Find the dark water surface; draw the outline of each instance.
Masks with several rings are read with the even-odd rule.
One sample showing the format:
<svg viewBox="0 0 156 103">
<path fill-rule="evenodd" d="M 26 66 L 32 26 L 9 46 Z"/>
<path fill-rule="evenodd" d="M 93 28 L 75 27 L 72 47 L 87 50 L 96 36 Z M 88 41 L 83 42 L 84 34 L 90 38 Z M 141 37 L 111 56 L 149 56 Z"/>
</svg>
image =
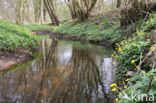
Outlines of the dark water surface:
<svg viewBox="0 0 156 103">
<path fill-rule="evenodd" d="M 115 72 L 115 67 L 110 66 L 113 61 L 110 57 L 112 51 L 111 49 L 95 45 L 77 42 L 67 41 L 58 41 L 50 39 L 43 39 L 41 43 L 39 51 L 40 55 L 36 59 L 29 62 L 25 64 L 20 65 L 15 69 L 6 73 L 2 72 L 0 74 L 0 103 L 113 103 L 114 99 L 114 95 L 111 91 L 111 89 L 109 86 L 115 78 L 114 74 Z"/>
</svg>

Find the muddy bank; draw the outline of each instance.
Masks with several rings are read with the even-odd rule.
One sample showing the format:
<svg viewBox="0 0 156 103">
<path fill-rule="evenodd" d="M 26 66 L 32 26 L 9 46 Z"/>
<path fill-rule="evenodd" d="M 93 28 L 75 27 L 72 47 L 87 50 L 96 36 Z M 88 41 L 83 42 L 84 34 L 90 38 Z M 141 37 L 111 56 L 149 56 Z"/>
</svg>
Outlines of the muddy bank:
<svg viewBox="0 0 156 103">
<path fill-rule="evenodd" d="M 75 37 L 65 34 L 61 34 L 53 33 L 52 31 L 48 30 L 43 30 L 39 31 L 33 31 L 33 34 L 43 34 L 41 35 L 46 34 L 52 37 L 64 40 L 80 41 L 91 43 L 105 46 L 114 46 L 114 43 L 112 43 L 105 41 L 99 41 L 99 42 L 92 40 L 88 40 L 84 38 L 79 38 Z"/>
<path fill-rule="evenodd" d="M 34 57 L 30 56 L 33 54 L 29 51 L 21 50 L 16 50 L 14 51 L 0 51 L 0 71 L 2 71 L 10 69 L 12 67 L 16 66 L 17 64 L 25 62 L 32 59 Z"/>
</svg>

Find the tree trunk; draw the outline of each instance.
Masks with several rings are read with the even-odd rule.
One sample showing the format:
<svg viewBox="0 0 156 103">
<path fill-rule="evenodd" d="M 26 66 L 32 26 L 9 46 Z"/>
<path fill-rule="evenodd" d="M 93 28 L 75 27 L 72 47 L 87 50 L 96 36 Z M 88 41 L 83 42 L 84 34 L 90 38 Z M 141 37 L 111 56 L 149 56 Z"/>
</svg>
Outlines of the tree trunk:
<svg viewBox="0 0 156 103">
<path fill-rule="evenodd" d="M 97 1 L 98 0 L 65 0 L 65 1 L 69 8 L 71 12 L 71 17 L 74 19 L 78 19 L 79 21 L 83 21 L 87 19 L 88 19 L 88 18 L 90 14 L 90 13 L 94 7 Z"/>
<path fill-rule="evenodd" d="M 43 23 L 44 19 L 43 21 L 44 15 L 43 17 L 44 13 L 43 15 L 44 5 L 43 0 L 41 0 L 40 3 L 40 23 Z"/>
<path fill-rule="evenodd" d="M 43 14 L 44 22 L 48 21 L 47 20 L 46 15 L 47 17 L 46 13 L 47 15 L 47 9 L 45 3 L 44 4 Z"/>
<path fill-rule="evenodd" d="M 16 11 L 16 22 L 17 24 L 21 24 L 21 10 L 22 0 L 18 0 L 17 2 Z"/>
<path fill-rule="evenodd" d="M 121 0 L 117 0 L 117 8 L 120 8 L 121 6 Z"/>
<path fill-rule="evenodd" d="M 35 22 L 39 22 L 39 1 L 38 0 L 34 0 L 33 2 L 34 6 L 34 10 L 35 18 Z"/>
<path fill-rule="evenodd" d="M 55 25 L 59 25 L 59 21 L 57 17 L 54 12 L 53 7 L 52 1 L 51 3 L 49 0 L 44 0 L 44 2 L 46 6 L 50 17 L 53 24 Z"/>
</svg>

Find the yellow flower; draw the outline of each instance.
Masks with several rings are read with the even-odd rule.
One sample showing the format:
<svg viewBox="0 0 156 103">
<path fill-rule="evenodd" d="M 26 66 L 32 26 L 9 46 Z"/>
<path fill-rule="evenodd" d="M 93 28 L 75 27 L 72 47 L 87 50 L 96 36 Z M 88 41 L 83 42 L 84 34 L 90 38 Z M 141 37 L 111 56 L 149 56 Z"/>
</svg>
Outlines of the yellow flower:
<svg viewBox="0 0 156 103">
<path fill-rule="evenodd" d="M 112 91 L 115 92 L 116 90 L 116 88 L 113 88 Z"/>
<path fill-rule="evenodd" d="M 155 49 L 155 46 L 151 46 L 150 49 L 151 50 Z"/>
<path fill-rule="evenodd" d="M 132 65 L 134 62 L 135 64 L 135 60 L 131 60 Z"/>
<path fill-rule="evenodd" d="M 120 44 L 123 45 L 124 43 L 124 41 L 121 41 Z"/>
<path fill-rule="evenodd" d="M 119 52 L 121 52 L 123 50 L 120 48 L 118 48 Z"/>
<path fill-rule="evenodd" d="M 113 61 L 112 65 L 116 64 L 114 63 Z"/>
<path fill-rule="evenodd" d="M 117 55 L 114 57 L 118 58 L 120 56 Z"/>
<path fill-rule="evenodd" d="M 118 98 L 116 98 L 115 101 L 116 103 L 118 100 Z"/>
<path fill-rule="evenodd" d="M 118 85 L 116 83 L 112 83 L 110 86 L 110 87 L 114 87 Z"/>
<path fill-rule="evenodd" d="M 128 81 L 127 82 L 131 79 L 128 78 L 124 81 Z"/>
</svg>

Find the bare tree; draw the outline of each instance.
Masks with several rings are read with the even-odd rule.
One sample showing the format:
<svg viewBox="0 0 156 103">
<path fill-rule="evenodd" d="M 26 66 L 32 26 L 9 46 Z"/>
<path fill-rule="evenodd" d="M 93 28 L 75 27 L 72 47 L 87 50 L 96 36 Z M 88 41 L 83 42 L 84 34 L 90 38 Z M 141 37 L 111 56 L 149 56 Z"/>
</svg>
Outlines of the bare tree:
<svg viewBox="0 0 156 103">
<path fill-rule="evenodd" d="M 83 21 L 87 19 L 89 17 L 90 13 L 94 7 L 97 1 L 98 0 L 65 0 L 65 1 L 69 8 L 71 13 L 72 18 L 74 19 L 78 19 L 79 21 Z"/>
</svg>

